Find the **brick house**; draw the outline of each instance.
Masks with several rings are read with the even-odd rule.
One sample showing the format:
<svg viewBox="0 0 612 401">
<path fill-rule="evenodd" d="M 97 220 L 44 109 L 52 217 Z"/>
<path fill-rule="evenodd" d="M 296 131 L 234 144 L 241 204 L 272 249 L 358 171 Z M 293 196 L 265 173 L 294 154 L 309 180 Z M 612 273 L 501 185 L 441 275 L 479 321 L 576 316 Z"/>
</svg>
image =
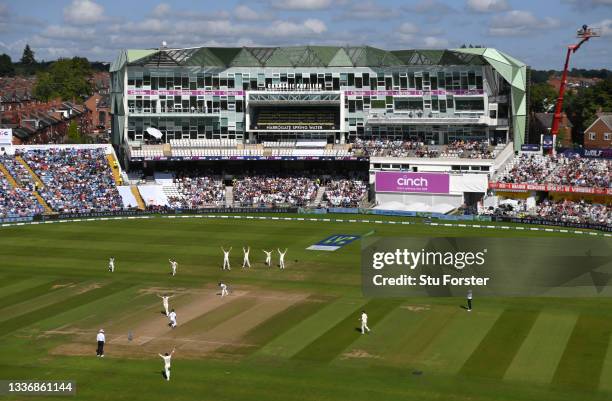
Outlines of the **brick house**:
<svg viewBox="0 0 612 401">
<path fill-rule="evenodd" d="M 612 148 L 612 113 L 600 113 L 597 118 L 584 132 L 584 147 L 588 149 L 607 149 Z"/>
<path fill-rule="evenodd" d="M 110 97 L 106 94 L 95 93 L 85 101 L 85 106 L 91 120 L 91 124 L 94 131 L 95 132 L 103 131 L 110 128 L 111 124 L 110 105 Z"/>
</svg>

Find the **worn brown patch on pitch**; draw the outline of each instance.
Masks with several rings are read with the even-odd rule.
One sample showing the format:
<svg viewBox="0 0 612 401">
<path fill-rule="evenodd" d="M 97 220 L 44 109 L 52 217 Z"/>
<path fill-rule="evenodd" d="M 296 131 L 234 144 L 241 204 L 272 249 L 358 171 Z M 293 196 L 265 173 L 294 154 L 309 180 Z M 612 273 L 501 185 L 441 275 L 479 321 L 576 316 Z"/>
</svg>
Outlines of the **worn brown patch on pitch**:
<svg viewBox="0 0 612 401">
<path fill-rule="evenodd" d="M 128 339 L 128 332 L 123 324 L 119 332 L 108 322 L 100 326 L 106 328 L 106 343 L 105 352 L 107 357 L 150 358 L 161 352 L 166 352 L 176 347 L 178 357 L 185 359 L 198 359 L 205 356 L 228 357 L 227 355 L 218 355 L 214 352 L 220 348 L 237 347 L 253 347 L 257 345 L 246 343 L 243 339 L 246 333 L 269 318 L 296 303 L 305 300 L 308 294 L 299 294 L 264 291 L 251 292 L 247 291 L 232 291 L 229 297 L 221 298 L 215 290 L 200 290 L 198 294 L 184 294 L 180 307 L 176 307 L 178 328 L 172 330 L 168 325 L 168 318 L 161 314 L 149 314 L 146 319 L 131 327 L 132 339 Z M 41 336 L 67 335 L 71 338 L 70 342 L 59 346 L 49 352 L 54 355 L 94 355 L 96 346 L 94 339 L 97 327 L 90 330 L 76 329 L 68 326 L 44 332 Z M 242 297 L 252 298 L 254 302 L 251 306 L 209 329 L 182 331 L 180 325 L 192 322 L 195 327 L 198 319 L 204 319 L 207 313 Z"/>
<path fill-rule="evenodd" d="M 380 359 L 380 356 L 374 355 L 371 354 L 363 350 L 355 349 L 341 355 L 341 359 L 348 359 L 363 358 Z"/>
<path fill-rule="evenodd" d="M 431 309 L 430 305 L 404 305 L 399 307 L 402 309 L 404 309 L 415 312 L 426 311 L 430 310 Z"/>
</svg>

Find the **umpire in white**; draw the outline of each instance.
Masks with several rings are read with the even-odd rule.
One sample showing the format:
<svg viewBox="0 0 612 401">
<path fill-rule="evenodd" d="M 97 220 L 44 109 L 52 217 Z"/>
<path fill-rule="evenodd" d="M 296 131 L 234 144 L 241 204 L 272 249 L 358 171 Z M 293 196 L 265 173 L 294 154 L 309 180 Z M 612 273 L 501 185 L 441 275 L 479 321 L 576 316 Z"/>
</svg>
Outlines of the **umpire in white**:
<svg viewBox="0 0 612 401">
<path fill-rule="evenodd" d="M 104 357 L 105 333 L 104 335 L 104 329 L 100 329 L 97 335 L 97 349 L 96 351 L 97 357 Z"/>
</svg>

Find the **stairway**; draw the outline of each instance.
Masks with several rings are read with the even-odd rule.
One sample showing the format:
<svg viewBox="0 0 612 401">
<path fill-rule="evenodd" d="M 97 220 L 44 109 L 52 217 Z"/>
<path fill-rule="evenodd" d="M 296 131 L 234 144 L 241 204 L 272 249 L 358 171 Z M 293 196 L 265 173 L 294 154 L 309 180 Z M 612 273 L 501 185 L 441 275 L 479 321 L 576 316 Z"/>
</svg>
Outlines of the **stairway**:
<svg viewBox="0 0 612 401">
<path fill-rule="evenodd" d="M 55 213 L 42 197 L 38 191 L 38 188 L 44 188 L 44 185 L 42 181 L 39 177 L 30 167 L 21 156 L 15 156 L 15 160 L 22 164 L 30 174 L 35 184 L 36 189 L 32 191 L 32 193 L 43 207 L 47 215 Z"/>
<path fill-rule="evenodd" d="M 323 186 L 320 186 L 317 192 L 315 199 L 313 203 L 314 206 L 319 206 L 321 203 L 323 199 L 324 194 L 326 190 L 327 189 L 325 185 L 321 185 Z"/>
<path fill-rule="evenodd" d="M 2 163 L 0 163 L 0 172 L 2 172 L 11 186 L 14 188 L 19 188 L 20 186 L 17 182 L 13 177 Z"/>
<path fill-rule="evenodd" d="M 138 209 L 141 210 L 145 210 L 145 204 L 143 199 L 136 185 L 132 185 L 131 184 L 130 189 L 135 198 L 137 202 Z"/>
<path fill-rule="evenodd" d="M 233 186 L 226 186 L 225 191 L 225 206 L 228 207 L 234 206 L 233 205 L 234 200 L 233 193 Z"/>
<path fill-rule="evenodd" d="M 37 188 L 44 188 L 45 185 L 39 177 L 30 167 L 21 156 L 15 156 L 15 158 L 18 162 L 22 164 L 30 174 Z"/>
<path fill-rule="evenodd" d="M 120 173 L 119 165 L 116 159 L 115 158 L 113 153 L 109 153 L 111 154 L 106 155 L 112 174 L 114 181 L 117 186 L 122 185 L 122 179 Z"/>
</svg>

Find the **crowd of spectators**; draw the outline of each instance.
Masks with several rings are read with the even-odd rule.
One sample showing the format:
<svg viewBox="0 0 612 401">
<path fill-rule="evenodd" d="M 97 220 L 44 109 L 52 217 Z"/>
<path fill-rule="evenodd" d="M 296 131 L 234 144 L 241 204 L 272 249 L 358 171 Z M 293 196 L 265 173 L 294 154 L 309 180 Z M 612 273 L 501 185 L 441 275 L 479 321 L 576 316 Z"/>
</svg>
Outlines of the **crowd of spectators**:
<svg viewBox="0 0 612 401">
<path fill-rule="evenodd" d="M 67 148 L 61 149 L 31 150 L 19 153 L 45 185 L 37 190 L 54 212 L 69 213 L 99 211 L 116 211 L 122 209 L 122 200 L 117 189 L 106 157 L 104 149 L 88 149 Z"/>
<path fill-rule="evenodd" d="M 609 188 L 611 183 L 610 179 L 612 172 L 612 161 L 603 159 L 596 159 L 582 158 L 578 156 L 568 157 L 561 156 L 556 158 L 559 167 L 556 172 L 548 177 L 547 182 L 555 184 L 583 187 L 594 187 Z"/>
<path fill-rule="evenodd" d="M 0 218 L 28 217 L 43 213 L 44 209 L 37 200 L 31 190 L 26 188 L 14 188 L 2 172 L 0 172 Z"/>
<path fill-rule="evenodd" d="M 551 156 L 522 154 L 514 160 L 505 173 L 500 176 L 499 181 L 509 183 L 552 184 L 565 185 L 581 187 L 594 187 L 611 188 L 612 160 L 583 158 L 579 156 L 566 157 L 562 155 Z"/>
<path fill-rule="evenodd" d="M 456 140 L 447 145 L 427 145 L 424 141 L 418 140 L 407 140 L 385 139 L 379 138 L 366 140 L 357 138 L 352 145 L 352 149 L 353 153 L 373 157 L 410 157 L 433 158 L 443 157 L 450 158 L 491 159 L 495 158 L 495 153 L 491 148 L 486 140 L 482 141 L 472 140 L 473 141 Z"/>
<path fill-rule="evenodd" d="M 209 174 L 199 174 L 196 176 L 188 174 L 180 174 L 173 180 L 178 192 L 181 196 L 168 197 L 169 207 L 174 209 L 178 208 L 183 209 L 196 209 L 200 208 L 224 206 L 225 198 L 225 188 L 222 181 Z"/>
<path fill-rule="evenodd" d="M 440 157 L 454 157 L 476 159 L 491 159 L 495 158 L 495 154 L 490 148 L 489 144 L 486 140 L 480 141 L 472 140 L 468 141 L 462 140 L 455 140 L 447 145 L 441 153 Z"/>
<path fill-rule="evenodd" d="M 326 189 L 324 195 L 324 199 L 331 207 L 358 207 L 362 201 L 367 195 L 367 186 L 366 182 L 360 179 L 351 179 L 340 178 L 336 179 L 332 179 L 326 186 Z"/>
<path fill-rule="evenodd" d="M 564 200 L 560 201 L 546 200 L 540 202 L 531 208 L 527 208 L 525 201 L 519 199 L 514 206 L 509 204 L 502 205 L 497 208 L 485 211 L 483 214 L 511 217 L 530 218 L 545 220 L 553 222 L 572 223 L 586 223 L 612 226 L 612 207 L 603 204 L 591 203 L 583 200 L 579 201 Z"/>
<path fill-rule="evenodd" d="M 522 154 L 521 156 L 514 159 L 509 166 L 507 171 L 499 178 L 499 182 L 512 183 L 526 183 L 535 184 L 544 183 L 545 179 L 558 167 L 554 160 L 548 157 L 540 155 L 532 155 Z"/>
<path fill-rule="evenodd" d="M 365 156 L 378 157 L 386 156 L 387 157 L 406 157 L 413 156 L 417 150 L 423 150 L 427 147 L 423 142 L 415 141 L 409 141 L 385 139 L 373 139 L 365 140 L 358 137 L 352 145 L 353 152 L 361 153 Z"/>
<path fill-rule="evenodd" d="M 234 181 L 233 190 L 234 201 L 242 206 L 279 205 L 304 206 L 312 202 L 315 198 L 320 185 L 319 180 L 304 176 L 282 176 L 260 175 L 246 175 Z"/>
</svg>

